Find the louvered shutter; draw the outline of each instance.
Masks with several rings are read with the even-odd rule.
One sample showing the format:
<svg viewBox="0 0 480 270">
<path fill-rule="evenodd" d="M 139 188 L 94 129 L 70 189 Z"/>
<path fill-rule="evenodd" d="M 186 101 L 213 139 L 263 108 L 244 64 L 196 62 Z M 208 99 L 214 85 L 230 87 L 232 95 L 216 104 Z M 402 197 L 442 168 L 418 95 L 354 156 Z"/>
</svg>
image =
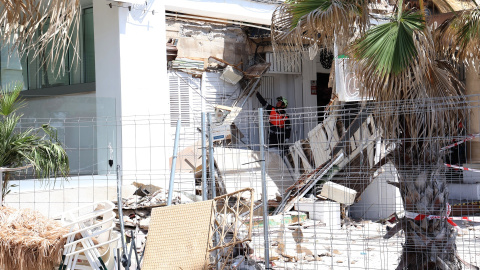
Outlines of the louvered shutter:
<svg viewBox="0 0 480 270">
<path fill-rule="evenodd" d="M 168 75 L 169 81 L 170 103 L 170 122 L 172 127 L 176 126 L 176 121 L 180 119 L 182 127 L 188 127 L 192 124 L 192 120 L 190 98 L 190 88 L 189 83 L 192 83 L 188 75 L 182 72 L 169 72 Z"/>
</svg>

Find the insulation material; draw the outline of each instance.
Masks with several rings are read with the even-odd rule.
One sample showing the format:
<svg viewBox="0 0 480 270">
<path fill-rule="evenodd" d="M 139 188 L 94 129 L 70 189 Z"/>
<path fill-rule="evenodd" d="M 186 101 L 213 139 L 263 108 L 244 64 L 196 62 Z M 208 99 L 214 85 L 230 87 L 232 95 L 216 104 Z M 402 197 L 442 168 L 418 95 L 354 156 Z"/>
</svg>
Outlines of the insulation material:
<svg viewBox="0 0 480 270">
<path fill-rule="evenodd" d="M 211 235 L 210 227 L 213 220 L 213 200 L 195 203 L 156 208 L 152 212 L 149 230 L 148 239 L 146 243 L 145 256 L 142 269 L 147 270 L 160 270 L 181 269 L 188 270 L 207 269 L 207 264 L 209 240 Z"/>
</svg>

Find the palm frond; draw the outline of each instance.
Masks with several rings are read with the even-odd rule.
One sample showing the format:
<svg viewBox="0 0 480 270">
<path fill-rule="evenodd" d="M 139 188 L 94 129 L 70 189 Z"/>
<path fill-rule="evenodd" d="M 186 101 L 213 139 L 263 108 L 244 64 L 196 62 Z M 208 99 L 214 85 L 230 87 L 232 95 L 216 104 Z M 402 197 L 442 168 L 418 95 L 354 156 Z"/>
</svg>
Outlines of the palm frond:
<svg viewBox="0 0 480 270">
<path fill-rule="evenodd" d="M 299 1 L 288 1 L 278 7 L 274 12 L 272 18 L 272 42 L 275 52 L 295 52 L 304 51 L 305 47 L 323 47 L 333 49 L 334 40 L 337 39 L 337 45 L 342 43 L 346 44 L 355 32 L 363 32 L 368 23 L 368 16 L 367 1 L 339 0 L 301 0 Z"/>
<path fill-rule="evenodd" d="M 438 49 L 444 56 L 453 58 L 456 62 L 463 63 L 474 68 L 477 72 L 480 68 L 480 8 L 478 5 L 476 8 L 458 13 L 450 19 L 445 21 L 438 29 L 438 33 L 437 37 L 438 43 Z"/>
<path fill-rule="evenodd" d="M 417 51 L 414 44 L 413 35 L 414 31 L 423 31 L 424 27 L 424 21 L 420 13 L 410 12 L 402 12 L 398 18 L 394 18 L 391 22 L 376 26 L 368 30 L 363 37 L 353 45 L 351 52 L 356 59 L 366 59 L 369 66 L 375 68 L 379 75 L 383 76 L 387 74 L 399 74 L 406 69 L 417 55 Z"/>
<path fill-rule="evenodd" d="M 11 85 L 0 91 L 0 115 L 6 116 L 24 107 L 25 105 L 24 101 L 18 98 L 22 89 L 23 85 L 22 83 L 17 83 L 13 85 Z"/>
<path fill-rule="evenodd" d="M 63 145 L 58 141 L 56 130 L 48 125 L 44 125 L 40 128 L 35 128 L 19 129 L 18 124 L 22 115 L 17 115 L 15 110 L 19 108 L 17 103 L 22 101 L 18 99 L 20 87 L 17 86 L 12 92 L 7 89 L 2 90 L 2 96 L 0 99 L 0 110 L 4 114 L 0 121 L 0 166 L 13 168 L 28 165 L 32 165 L 36 177 L 40 179 L 47 179 L 61 177 L 67 177 L 69 172 L 69 160 Z M 4 188 L 9 187 L 5 183 Z M 7 189 L 2 191 L 6 193 Z"/>
<path fill-rule="evenodd" d="M 405 152 L 423 157 L 433 152 L 438 153 L 438 147 L 444 143 L 438 140 L 424 140 L 424 138 L 443 138 L 446 133 L 453 136 L 459 132 L 458 126 L 465 118 L 467 113 L 464 109 L 463 85 L 457 78 L 456 70 L 452 65 L 437 54 L 433 29 L 429 27 L 425 29 L 418 27 L 412 31 L 407 44 L 410 48 L 399 49 L 400 53 L 395 54 L 395 49 L 385 45 L 381 46 L 372 42 L 362 53 L 358 53 L 358 46 L 354 54 L 356 63 L 356 72 L 363 82 L 362 95 L 374 98 L 380 104 L 387 102 L 395 102 L 400 109 L 396 112 L 389 114 L 382 114 L 377 120 L 383 131 L 385 138 L 395 140 L 401 138 L 409 138 L 408 143 L 402 147 Z M 385 53 L 380 51 L 390 49 L 390 56 L 383 56 Z M 373 59 L 379 55 L 385 58 L 381 60 Z M 375 47 L 377 51 L 368 51 L 371 47 Z M 414 49 L 415 53 L 404 57 L 406 53 L 411 53 Z M 404 56 L 403 61 L 394 58 Z M 396 60 L 397 69 L 392 67 Z M 377 38 L 384 43 L 388 42 Z M 360 42 L 365 42 L 366 37 Z M 377 110 L 382 110 L 380 105 Z M 438 104 L 442 104 L 440 109 Z M 370 54 L 363 53 L 365 51 Z"/>
<path fill-rule="evenodd" d="M 55 67 L 60 67 L 60 69 L 55 71 L 59 74 L 65 71 L 64 66 L 62 63 L 70 46 L 74 48 L 73 55 L 73 61 L 79 61 L 79 53 L 77 49 L 79 46 L 78 32 L 80 19 L 80 4 L 79 0 L 55 0 L 47 1 L 25 0 L 21 1 L 15 0 L 0 0 L 0 26 L 1 24 L 0 33 L 2 45 L 9 47 L 11 54 L 18 53 L 20 58 L 26 53 L 33 53 L 34 57 L 38 57 L 41 54 L 46 54 L 45 59 L 41 60 L 41 65 L 46 65 L 51 67 L 53 72 Z"/>
</svg>

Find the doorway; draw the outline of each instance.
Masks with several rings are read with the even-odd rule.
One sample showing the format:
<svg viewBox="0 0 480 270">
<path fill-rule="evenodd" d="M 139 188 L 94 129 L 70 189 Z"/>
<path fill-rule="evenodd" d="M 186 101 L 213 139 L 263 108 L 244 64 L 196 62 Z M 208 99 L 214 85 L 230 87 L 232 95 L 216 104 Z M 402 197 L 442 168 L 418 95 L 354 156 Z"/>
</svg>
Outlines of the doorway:
<svg viewBox="0 0 480 270">
<path fill-rule="evenodd" d="M 332 88 L 328 87 L 329 78 L 329 74 L 327 73 L 317 73 L 317 105 L 318 123 L 324 122 L 323 121 L 325 117 L 325 108 L 329 103 L 331 99 L 332 92 Z"/>
</svg>

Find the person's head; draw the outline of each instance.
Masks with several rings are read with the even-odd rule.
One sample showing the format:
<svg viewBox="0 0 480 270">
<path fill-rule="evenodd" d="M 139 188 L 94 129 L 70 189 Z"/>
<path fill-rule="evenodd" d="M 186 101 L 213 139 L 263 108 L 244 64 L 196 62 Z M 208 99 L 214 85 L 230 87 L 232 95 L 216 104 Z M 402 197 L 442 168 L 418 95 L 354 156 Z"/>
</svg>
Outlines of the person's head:
<svg viewBox="0 0 480 270">
<path fill-rule="evenodd" d="M 286 108 L 288 106 L 288 102 L 287 99 L 281 96 L 279 97 L 277 97 L 277 102 L 275 107 L 278 108 Z"/>
</svg>

